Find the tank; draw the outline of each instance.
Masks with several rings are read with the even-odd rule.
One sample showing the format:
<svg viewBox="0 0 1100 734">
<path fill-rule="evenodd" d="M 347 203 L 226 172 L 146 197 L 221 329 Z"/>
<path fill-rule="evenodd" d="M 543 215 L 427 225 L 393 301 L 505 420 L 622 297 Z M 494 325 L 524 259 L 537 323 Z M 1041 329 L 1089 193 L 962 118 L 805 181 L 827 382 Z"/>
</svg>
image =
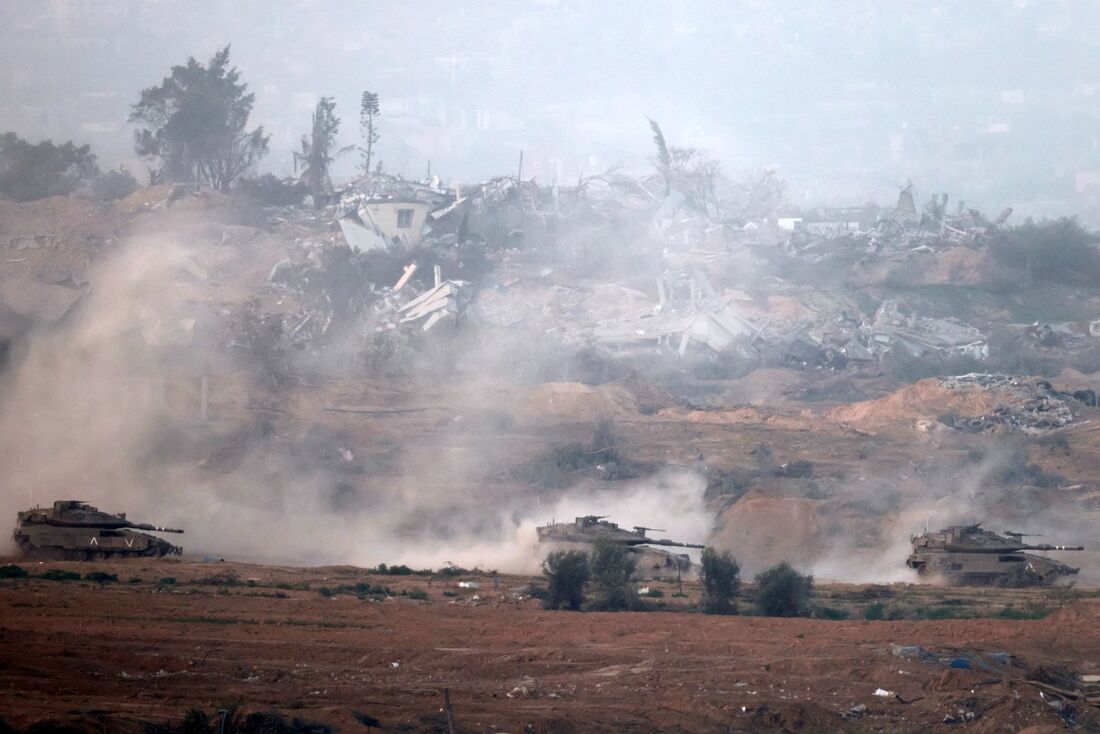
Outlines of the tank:
<svg viewBox="0 0 1100 734">
<path fill-rule="evenodd" d="M 693 566 L 689 554 L 666 551 L 660 547 L 703 548 L 703 545 L 647 537 L 647 531 L 666 532 L 656 528 L 635 526 L 631 531 L 606 520 L 606 516 L 587 515 L 578 517 L 571 523 L 550 523 L 537 529 L 539 542 L 553 549 L 576 550 L 588 551 L 598 539 L 607 539 L 625 546 L 638 559 L 636 575 L 645 578 L 674 578 L 693 573 Z"/>
<path fill-rule="evenodd" d="M 922 577 L 941 580 L 950 585 L 963 586 L 999 586 L 1014 587 L 1051 585 L 1061 578 L 1079 573 L 1079 569 L 1048 557 L 1025 552 L 1030 551 L 1082 551 L 1084 547 L 1028 543 L 1023 540 L 1028 534 L 1009 531 L 999 534 L 981 528 L 980 524 L 952 526 L 935 532 L 927 532 L 911 538 L 912 552 L 905 563 Z"/>
<path fill-rule="evenodd" d="M 162 539 L 141 531 L 183 533 L 184 530 L 160 527 L 128 521 L 125 514 L 110 514 L 79 500 L 54 501 L 52 508 L 36 508 L 18 513 L 17 526 L 13 533 L 13 539 L 25 556 L 37 558 L 60 560 L 88 560 L 127 557 L 156 557 L 182 554 L 182 549 Z"/>
</svg>

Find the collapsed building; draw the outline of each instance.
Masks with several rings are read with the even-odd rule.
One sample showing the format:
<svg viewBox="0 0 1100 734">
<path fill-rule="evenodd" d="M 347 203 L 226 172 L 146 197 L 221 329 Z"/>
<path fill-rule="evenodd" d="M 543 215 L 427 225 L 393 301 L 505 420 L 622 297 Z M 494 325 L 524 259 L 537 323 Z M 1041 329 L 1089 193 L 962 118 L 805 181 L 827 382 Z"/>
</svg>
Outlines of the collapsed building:
<svg viewBox="0 0 1100 734">
<path fill-rule="evenodd" d="M 962 205 L 948 214 L 946 195 L 933 197 L 922 212 L 915 204 L 911 187 L 903 189 L 894 208 L 856 207 L 817 210 L 752 219 L 717 216 L 659 178 L 609 172 L 564 188 L 506 175 L 473 185 L 448 185 L 436 178 L 417 182 L 377 173 L 350 184 L 309 226 L 330 228 L 330 235 L 297 237 L 303 253 L 274 266 L 268 286 L 302 308 L 285 320 L 284 337 L 300 348 L 327 337 L 333 323 L 356 316 L 360 332 L 425 333 L 466 323 L 493 329 L 531 328 L 573 347 L 592 347 L 617 355 L 665 354 L 674 358 L 698 355 L 751 369 L 764 364 L 833 371 L 872 367 L 886 360 L 988 360 L 991 353 L 989 323 L 969 323 L 965 315 L 944 316 L 926 312 L 927 303 L 891 286 L 890 269 L 905 274 L 926 267 L 970 266 L 1011 214 L 1011 209 L 992 219 Z M 1035 324 L 1039 344 L 1089 339 L 1088 328 Z M 814 269 L 837 259 L 855 268 L 847 283 L 815 282 Z M 606 249 L 640 254 L 624 268 L 600 270 L 588 265 Z M 465 253 L 486 263 L 481 272 L 469 274 L 451 265 L 436 273 L 441 258 L 460 263 Z M 392 276 L 378 271 L 373 256 L 403 261 Z M 327 254 L 343 244 L 351 254 L 335 261 Z M 782 269 L 802 267 L 810 276 L 793 279 Z M 279 212 L 286 221 L 300 215 Z"/>
</svg>

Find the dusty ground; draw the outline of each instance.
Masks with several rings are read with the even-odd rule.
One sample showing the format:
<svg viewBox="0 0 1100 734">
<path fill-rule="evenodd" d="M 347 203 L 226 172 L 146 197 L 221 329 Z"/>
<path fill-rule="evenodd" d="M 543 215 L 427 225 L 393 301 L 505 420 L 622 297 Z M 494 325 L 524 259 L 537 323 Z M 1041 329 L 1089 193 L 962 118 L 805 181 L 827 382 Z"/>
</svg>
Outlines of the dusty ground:
<svg viewBox="0 0 1100 734">
<path fill-rule="evenodd" d="M 529 578 L 372 576 L 351 567 L 300 569 L 186 561 L 92 563 L 119 576 L 119 583 L 4 581 L 0 590 L 0 714 L 16 727 L 47 719 L 78 722 L 95 731 L 140 730 L 141 722 L 178 724 L 187 708 L 265 710 L 328 723 L 340 731 L 364 731 L 351 715 L 353 709 L 376 716 L 388 731 L 443 731 L 442 690 L 450 688 L 458 732 L 689 731 L 1061 731 L 1064 721 L 1027 677 L 1061 669 L 1080 674 L 1100 673 L 1100 602 L 1088 594 L 1012 591 L 991 594 L 912 587 L 826 587 L 821 599 L 857 611 L 869 601 L 945 604 L 977 614 L 1007 603 L 1064 605 L 1043 620 L 957 619 L 922 622 L 714 617 L 684 611 L 620 614 L 546 612 L 526 594 Z M 970 671 L 897 657 L 890 645 L 919 645 L 933 653 L 977 659 Z M 387 586 L 396 595 L 379 602 L 343 594 L 327 597 L 318 590 L 363 582 Z M 1068 700 L 1083 727 L 1100 721 L 1091 706 Z M 91 564 L 25 564 L 36 574 L 50 568 L 91 570 Z M 860 702 L 868 707 L 862 719 L 845 722 L 840 714 Z M 687 598 L 664 597 L 673 606 L 692 603 L 697 590 L 689 585 Z M 960 726 L 942 722 L 962 711 L 976 718 Z M 1000 665 L 989 653 L 1009 652 L 1012 664 Z M 424 601 L 404 595 L 414 588 L 428 593 Z M 459 589 L 458 580 L 474 580 L 481 588 Z M 878 687 L 899 695 L 876 697 Z"/>
</svg>

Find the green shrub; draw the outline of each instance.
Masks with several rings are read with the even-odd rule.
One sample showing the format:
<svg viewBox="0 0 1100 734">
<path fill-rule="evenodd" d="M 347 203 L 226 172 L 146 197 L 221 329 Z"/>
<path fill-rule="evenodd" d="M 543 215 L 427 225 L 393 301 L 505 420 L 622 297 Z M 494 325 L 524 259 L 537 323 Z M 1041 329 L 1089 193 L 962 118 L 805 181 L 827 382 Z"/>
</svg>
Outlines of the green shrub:
<svg viewBox="0 0 1100 734">
<path fill-rule="evenodd" d="M 205 712 L 196 708 L 191 708 L 186 711 L 181 724 L 181 734 L 208 734 L 211 729 L 211 724 L 209 718 Z"/>
<path fill-rule="evenodd" d="M 740 566 L 728 551 L 719 552 L 708 546 L 702 553 L 700 578 L 703 586 L 702 606 L 706 614 L 736 614 L 736 607 L 733 601 L 738 589 Z"/>
<path fill-rule="evenodd" d="M 372 569 L 367 569 L 372 572 L 381 575 L 400 576 L 419 575 L 424 576 L 433 574 L 430 569 L 415 570 L 406 565 L 397 565 L 389 566 L 383 563 Z"/>
<path fill-rule="evenodd" d="M 636 560 L 630 553 L 626 547 L 602 537 L 594 545 L 589 557 L 589 571 L 596 594 L 592 608 L 603 611 L 621 611 L 634 610 L 640 607 L 637 593 L 632 584 L 631 580 L 636 568 Z"/>
<path fill-rule="evenodd" d="M 662 590 L 654 588 L 650 588 L 645 591 L 645 596 L 652 598 L 661 598 L 664 596 L 664 592 Z"/>
<path fill-rule="evenodd" d="M 94 180 L 99 174 L 96 158 L 88 145 L 77 146 L 71 141 L 56 146 L 50 139 L 33 144 L 11 132 L 0 133 L 0 198 L 23 202 L 59 195 L 68 195 L 84 184 Z"/>
<path fill-rule="evenodd" d="M 943 620 L 963 618 L 969 618 L 973 616 L 972 614 L 960 611 L 954 608 L 941 606 L 931 608 L 922 606 L 914 609 L 915 617 L 920 620 Z"/>
<path fill-rule="evenodd" d="M 117 575 L 108 573 L 101 571 L 93 571 L 84 575 L 85 580 L 93 581 L 100 584 L 113 583 L 118 581 Z"/>
<path fill-rule="evenodd" d="M 157 584 L 160 586 L 169 586 L 177 584 L 177 579 L 174 577 L 163 577 L 158 580 Z"/>
<path fill-rule="evenodd" d="M 427 600 L 429 597 L 428 593 L 424 590 L 420 588 L 416 588 L 408 590 L 407 594 L 408 598 L 416 600 Z"/>
<path fill-rule="evenodd" d="M 81 577 L 79 573 L 58 569 L 49 569 L 38 576 L 45 580 L 62 582 L 80 580 Z"/>
<path fill-rule="evenodd" d="M 712 469 L 708 474 L 708 482 L 704 497 L 708 501 L 719 497 L 728 498 L 729 502 L 736 501 L 751 488 L 754 477 L 754 472 L 737 468 L 729 470 Z"/>
<path fill-rule="evenodd" d="M 583 594 L 584 586 L 589 577 L 589 558 L 583 551 L 555 551 L 550 553 L 542 563 L 542 571 L 548 582 L 548 594 L 544 604 L 545 608 L 553 610 L 565 608 L 575 610 L 580 608 L 584 600 Z"/>
<path fill-rule="evenodd" d="M 622 455 L 621 439 L 613 422 L 605 418 L 594 425 L 591 441 L 587 444 L 575 441 L 556 445 L 515 469 L 517 478 L 542 488 L 556 489 L 568 486 L 576 481 L 575 473 L 582 471 L 590 472 L 597 470 L 596 477 L 602 480 L 609 481 L 633 478 L 653 469 L 650 465 L 631 460 Z"/>
<path fill-rule="evenodd" d="M 869 620 L 884 620 L 886 617 L 884 604 L 880 602 L 876 602 L 867 606 L 864 612 L 864 619 Z"/>
<path fill-rule="evenodd" d="M 392 596 L 393 594 L 389 587 L 381 586 L 375 586 L 367 582 L 360 582 L 352 585 L 341 584 L 334 588 L 326 587 L 320 587 L 317 592 L 324 597 L 328 598 L 337 595 L 349 595 L 364 599 L 370 597 L 379 597 Z"/>
<path fill-rule="evenodd" d="M 831 620 L 843 620 L 850 618 L 850 613 L 846 610 L 834 607 L 824 606 L 814 608 L 812 616 L 819 618 Z"/>
<path fill-rule="evenodd" d="M 813 576 L 800 574 L 785 561 L 772 566 L 756 576 L 757 594 L 757 603 L 760 613 L 765 616 L 786 617 L 802 616 L 806 614 L 813 587 Z"/>
<path fill-rule="evenodd" d="M 30 575 L 26 569 L 20 566 L 12 564 L 7 564 L 9 565 L 0 566 L 0 579 L 11 579 L 28 578 Z"/>
<path fill-rule="evenodd" d="M 1010 268 L 1022 271 L 1033 281 L 1091 284 L 1100 276 L 1100 254 L 1096 247 L 1097 238 L 1071 217 L 1037 222 L 1029 219 L 1021 225 L 1000 232 L 991 244 L 990 251 L 995 261 Z"/>
<path fill-rule="evenodd" d="M 242 585 L 242 581 L 236 572 L 230 570 L 223 573 L 215 573 L 208 576 L 195 579 L 189 583 L 197 585 L 228 586 L 237 586 Z"/>
<path fill-rule="evenodd" d="M 118 170 L 109 170 L 94 180 L 91 184 L 91 196 L 98 201 L 111 201 L 124 198 L 133 193 L 138 187 L 138 183 L 134 176 L 123 167 Z"/>
<path fill-rule="evenodd" d="M 1042 619 L 1050 615 L 1053 610 L 1047 607 L 1031 603 L 1022 608 L 1017 608 L 1011 603 L 999 611 L 996 616 L 1002 619 L 1025 620 L 1035 620 Z"/>
</svg>

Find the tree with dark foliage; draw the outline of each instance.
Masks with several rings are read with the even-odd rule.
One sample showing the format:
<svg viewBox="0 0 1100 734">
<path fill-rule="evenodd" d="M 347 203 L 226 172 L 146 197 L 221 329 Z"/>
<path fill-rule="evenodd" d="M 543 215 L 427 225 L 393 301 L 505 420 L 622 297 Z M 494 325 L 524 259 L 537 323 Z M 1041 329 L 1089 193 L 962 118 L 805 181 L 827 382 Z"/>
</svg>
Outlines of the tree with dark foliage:
<svg viewBox="0 0 1100 734">
<path fill-rule="evenodd" d="M 371 172 L 371 163 L 375 144 L 379 141 L 379 133 L 377 127 L 377 119 L 380 115 L 380 110 L 378 94 L 367 91 L 363 91 L 361 99 L 360 122 L 363 144 L 360 149 L 362 170 L 368 176 Z"/>
<path fill-rule="evenodd" d="M 237 69 L 229 66 L 230 47 L 226 46 L 218 51 L 205 66 L 191 57 L 184 66 L 175 66 L 160 85 L 142 90 L 140 101 L 131 108 L 130 121 L 141 126 L 135 133 L 135 149 L 141 156 L 161 162 L 154 174 L 154 181 L 204 183 L 226 193 L 234 180 L 247 171 L 268 151 L 269 136 L 265 134 L 262 126 L 246 130 L 255 95 L 248 93 Z"/>
<path fill-rule="evenodd" d="M 543 574 L 548 579 L 548 597 L 545 604 L 546 608 L 554 610 L 564 608 L 574 610 L 580 609 L 584 599 L 583 590 L 589 576 L 588 557 L 583 551 L 554 551 L 547 556 L 542 565 Z"/>
<path fill-rule="evenodd" d="M 758 589 L 758 605 L 760 613 L 766 616 L 783 617 L 801 616 L 807 613 L 809 600 L 813 589 L 813 576 L 800 574 L 786 562 L 780 562 L 757 575 L 755 579 Z"/>
<path fill-rule="evenodd" d="M 603 611 L 628 611 L 638 609 L 640 605 L 637 593 L 632 584 L 631 579 L 635 571 L 637 562 L 625 546 L 605 538 L 601 538 L 595 542 L 589 557 L 590 572 L 596 592 L 594 608 Z"/>
<path fill-rule="evenodd" d="M 99 175 L 96 159 L 89 146 L 77 146 L 71 141 L 59 146 L 48 140 L 33 144 L 21 138 L 13 132 L 0 133 L 0 197 L 22 202 L 71 193 L 81 186 L 96 179 Z"/>
<path fill-rule="evenodd" d="M 336 149 L 336 140 L 340 125 L 340 119 L 334 115 L 335 101 L 330 97 L 321 97 L 316 106 L 312 119 L 312 127 L 310 136 L 303 135 L 301 141 L 301 151 L 294 154 L 295 168 L 301 168 L 300 181 L 306 184 L 313 198 L 315 207 L 322 206 L 323 200 L 332 189 L 330 174 L 330 168 L 336 157 L 349 150 L 354 146 Z"/>
<path fill-rule="evenodd" d="M 991 243 L 990 252 L 995 260 L 1005 266 L 1024 273 L 1031 282 L 1046 282 L 1062 284 L 1092 284 L 1100 275 L 1100 251 L 1097 247 L 1098 237 L 1083 227 L 1073 217 L 1036 222 L 1029 219 L 1019 226 L 998 232 Z M 1016 283 L 1011 277 L 1008 282 Z"/>
<path fill-rule="evenodd" d="M 706 614 L 732 614 L 737 611 L 733 601 L 739 585 L 739 565 L 728 551 L 718 552 L 713 548 L 707 546 L 702 553 L 700 578 L 703 586 L 702 604 Z"/>
</svg>

